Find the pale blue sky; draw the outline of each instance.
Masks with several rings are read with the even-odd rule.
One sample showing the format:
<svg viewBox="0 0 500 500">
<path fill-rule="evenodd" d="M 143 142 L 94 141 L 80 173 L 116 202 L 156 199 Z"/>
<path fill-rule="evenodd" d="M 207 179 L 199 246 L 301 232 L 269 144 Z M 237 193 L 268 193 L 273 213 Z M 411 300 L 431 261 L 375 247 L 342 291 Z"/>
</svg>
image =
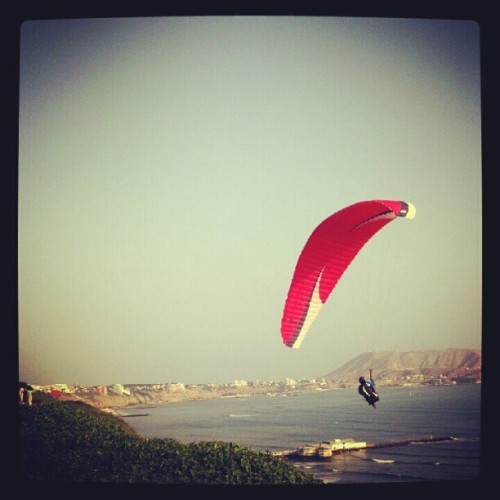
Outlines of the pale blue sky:
<svg viewBox="0 0 500 500">
<path fill-rule="evenodd" d="M 374 19 L 314 17 L 242 17 L 238 16 L 34 21 L 23 23 L 21 46 L 19 177 L 19 335 L 20 377 L 34 383 L 76 383 L 89 384 L 179 382 L 198 383 L 321 377 L 364 351 L 481 347 L 481 166 L 479 26 L 473 21 Z M 349 268 L 317 318 L 299 350 L 282 344 L 280 329 L 282 311 L 297 258 L 311 231 L 325 218 L 347 205 L 366 199 L 397 199 L 411 202 L 418 208 L 415 220 L 395 220 L 372 239 Z"/>
</svg>

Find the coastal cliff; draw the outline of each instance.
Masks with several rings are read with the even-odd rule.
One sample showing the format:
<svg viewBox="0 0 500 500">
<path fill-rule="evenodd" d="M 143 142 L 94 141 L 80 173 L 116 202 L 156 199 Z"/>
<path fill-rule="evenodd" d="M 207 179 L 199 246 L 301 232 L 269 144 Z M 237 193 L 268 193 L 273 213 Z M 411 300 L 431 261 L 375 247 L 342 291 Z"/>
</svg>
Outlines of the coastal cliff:
<svg viewBox="0 0 500 500">
<path fill-rule="evenodd" d="M 323 377 L 329 380 L 355 380 L 361 375 L 366 375 L 369 368 L 373 368 L 377 380 L 399 380 L 406 377 L 445 377 L 449 379 L 481 379 L 481 351 L 472 349 L 447 349 L 445 350 L 414 350 L 405 352 L 389 351 L 367 352 L 359 355 Z"/>
</svg>

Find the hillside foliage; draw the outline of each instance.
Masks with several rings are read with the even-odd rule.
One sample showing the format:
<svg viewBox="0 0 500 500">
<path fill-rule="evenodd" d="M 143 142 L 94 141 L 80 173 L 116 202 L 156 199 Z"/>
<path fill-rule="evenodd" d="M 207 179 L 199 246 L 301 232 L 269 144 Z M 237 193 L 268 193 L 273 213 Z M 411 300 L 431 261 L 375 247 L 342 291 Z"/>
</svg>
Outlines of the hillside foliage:
<svg viewBox="0 0 500 500">
<path fill-rule="evenodd" d="M 315 484 L 321 481 L 276 458 L 233 443 L 219 442 L 196 442 L 184 444 L 172 439 L 145 439 L 136 434 L 125 422 L 118 418 L 100 411 L 82 402 L 68 401 L 55 401 L 45 398 L 34 403 L 32 407 L 20 406 L 19 430 L 20 444 L 20 472 L 22 478 L 47 481 L 70 481 L 128 483 L 191 484 Z"/>
</svg>

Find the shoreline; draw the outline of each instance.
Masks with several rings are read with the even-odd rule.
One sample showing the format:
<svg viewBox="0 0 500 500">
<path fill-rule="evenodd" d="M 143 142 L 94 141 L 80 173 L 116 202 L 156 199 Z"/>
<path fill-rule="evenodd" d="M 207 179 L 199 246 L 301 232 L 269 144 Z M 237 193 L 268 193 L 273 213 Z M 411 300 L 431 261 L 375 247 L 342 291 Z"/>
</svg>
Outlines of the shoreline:
<svg viewBox="0 0 500 500">
<path fill-rule="evenodd" d="M 92 393 L 87 396 L 65 394 L 61 399 L 82 401 L 102 411 L 119 417 L 128 416 L 126 411 L 146 410 L 170 404 L 185 402 L 230 398 L 269 397 L 294 397 L 300 394 L 312 392 L 326 392 L 341 390 L 353 391 L 353 387 L 330 387 L 319 390 L 305 390 L 279 391 L 248 391 L 235 394 L 229 394 L 224 391 L 211 391 L 209 392 L 196 390 L 174 393 L 161 394 L 161 398 L 152 400 L 149 402 L 139 401 L 136 395 L 100 395 Z M 427 384 L 415 384 L 414 387 L 427 387 Z M 458 384 L 461 385 L 470 385 L 468 384 Z"/>
<path fill-rule="evenodd" d="M 171 404 L 193 401 L 211 400 L 215 399 L 236 398 L 261 397 L 268 397 L 268 395 L 257 393 L 258 394 L 253 394 L 229 396 L 223 394 L 219 395 L 201 396 L 193 396 L 177 398 L 174 398 L 170 400 L 163 400 L 151 402 L 151 404 L 139 403 L 135 404 L 130 402 L 122 405 L 111 405 L 106 407 L 94 404 L 94 402 L 89 399 L 81 398 L 81 400 L 95 407 L 100 410 L 114 415 L 120 417 L 124 416 L 123 412 L 127 410 L 135 411 L 136 410 L 145 410 Z M 280 396 L 284 397 L 288 396 L 293 398 L 293 394 L 283 394 Z M 300 391 L 303 392 L 311 392 L 309 391 Z"/>
</svg>

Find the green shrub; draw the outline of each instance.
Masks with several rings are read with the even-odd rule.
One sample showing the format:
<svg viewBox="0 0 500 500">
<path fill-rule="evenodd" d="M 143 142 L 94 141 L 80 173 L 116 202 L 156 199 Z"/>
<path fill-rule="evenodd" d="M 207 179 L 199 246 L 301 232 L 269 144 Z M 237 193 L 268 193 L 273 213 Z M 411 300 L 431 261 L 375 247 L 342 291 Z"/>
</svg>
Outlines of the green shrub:
<svg viewBox="0 0 500 500">
<path fill-rule="evenodd" d="M 21 478 L 49 481 L 73 481 L 127 483 L 196 484 L 322 484 L 321 480 L 317 479 L 278 459 L 232 443 L 218 442 L 199 442 L 186 445 L 172 439 L 145 439 L 139 436 L 123 420 L 100 411 L 84 403 L 68 401 L 64 402 L 44 399 L 30 407 L 20 406 L 20 457 L 19 455 Z"/>
</svg>

